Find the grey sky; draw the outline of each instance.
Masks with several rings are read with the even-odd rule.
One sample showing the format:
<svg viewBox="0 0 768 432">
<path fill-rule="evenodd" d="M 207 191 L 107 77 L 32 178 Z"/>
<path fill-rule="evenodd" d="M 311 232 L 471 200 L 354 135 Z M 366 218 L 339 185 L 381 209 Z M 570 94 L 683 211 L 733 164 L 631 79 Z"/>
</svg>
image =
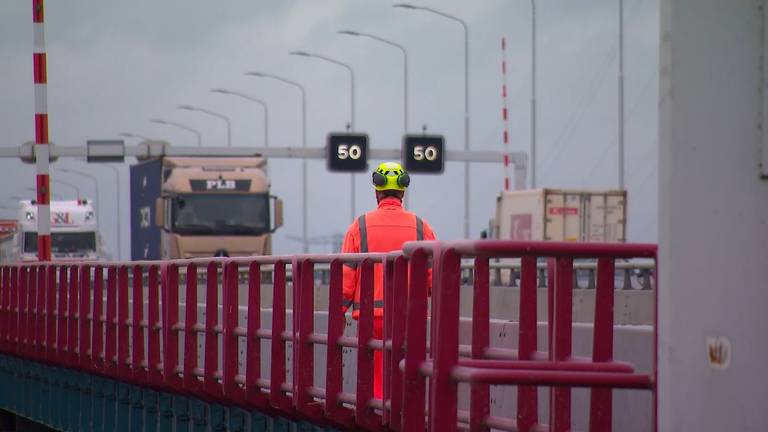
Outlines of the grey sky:
<svg viewBox="0 0 768 432">
<path fill-rule="evenodd" d="M 46 38 L 48 54 L 50 133 L 52 142 L 69 145 L 84 144 L 86 139 L 115 137 L 118 132 L 133 132 L 184 145 L 195 144 L 191 134 L 147 122 L 155 116 L 200 128 L 205 145 L 226 145 L 223 122 L 199 114 L 176 110 L 176 104 L 190 103 L 224 113 L 233 119 L 233 145 L 262 145 L 261 108 L 246 101 L 210 93 L 214 86 L 246 91 L 267 101 L 271 109 L 270 140 L 275 146 L 300 145 L 299 95 L 294 88 L 242 75 L 248 69 L 272 72 L 304 83 L 308 98 L 308 146 L 322 146 L 328 131 L 343 130 L 349 119 L 348 75 L 343 69 L 320 61 L 286 55 L 290 50 L 311 50 L 353 65 L 357 80 L 357 130 L 369 133 L 372 147 L 398 148 L 402 131 L 402 69 L 399 51 L 364 39 L 337 35 L 339 29 L 362 30 L 403 43 L 410 52 L 411 129 L 416 132 L 425 123 L 431 132 L 445 134 L 448 148 L 463 147 L 463 78 L 462 33 L 458 24 L 421 12 L 395 9 L 385 0 L 157 1 L 93 1 L 46 2 Z M 617 2 L 613 0 L 540 0 L 538 4 L 539 185 L 550 187 L 575 188 L 611 188 L 616 186 L 617 96 Z M 471 148 L 501 151 L 500 37 L 508 37 L 510 131 L 513 151 L 529 149 L 530 50 L 530 2 L 522 0 L 416 1 L 462 17 L 469 23 L 471 43 Z M 627 184 L 629 191 L 629 238 L 633 241 L 656 241 L 658 0 L 625 0 L 625 30 Z M 30 2 L 8 1 L 0 3 L 0 145 L 14 146 L 33 138 L 32 32 Z M 410 207 L 430 221 L 440 238 L 460 238 L 462 231 L 462 164 L 448 164 L 443 176 L 415 176 Z M 349 222 L 349 175 L 327 173 L 324 161 L 310 161 L 310 236 L 343 232 Z M 300 161 L 270 159 L 273 193 L 286 200 L 286 223 L 273 242 L 277 253 L 299 252 L 301 245 L 285 238 L 285 234 L 300 235 Z M 480 164 L 472 167 L 471 234 L 476 237 L 491 217 L 504 174 L 501 165 Z M 102 228 L 110 249 L 116 248 L 113 171 L 76 161 L 59 161 L 52 166 L 53 175 L 79 184 L 91 197 L 94 192 L 89 180 L 57 172 L 60 167 L 81 170 L 101 177 Z M 34 184 L 34 168 L 14 160 L 0 160 L 1 200 L 6 207 L 15 205 L 10 198 Z M 375 205 L 367 175 L 357 175 L 358 213 Z M 128 239 L 127 163 L 123 172 L 123 238 Z M 71 194 L 67 188 L 60 187 L 57 194 Z M 128 256 L 129 244 L 123 243 L 123 255 Z"/>
</svg>

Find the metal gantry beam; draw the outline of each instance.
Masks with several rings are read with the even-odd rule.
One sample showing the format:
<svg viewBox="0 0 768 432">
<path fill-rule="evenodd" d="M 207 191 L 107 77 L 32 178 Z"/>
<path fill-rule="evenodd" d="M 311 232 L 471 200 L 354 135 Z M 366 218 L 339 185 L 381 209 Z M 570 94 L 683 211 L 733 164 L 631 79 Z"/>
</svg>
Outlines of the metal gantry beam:
<svg viewBox="0 0 768 432">
<path fill-rule="evenodd" d="M 238 147 L 204 146 L 200 147 L 182 146 L 173 146 L 161 141 L 145 141 L 134 146 L 125 146 L 122 154 L 106 155 L 101 156 L 148 158 L 166 156 L 213 156 L 217 157 L 262 156 L 270 158 L 307 159 L 326 159 L 326 151 L 325 147 Z M 445 150 L 445 160 L 455 162 L 492 163 L 503 163 L 504 152 L 494 151 L 459 151 Z M 17 147 L 0 147 L 0 158 L 18 158 L 33 164 L 35 151 L 33 146 L 25 144 Z M 51 144 L 50 155 L 52 159 L 59 158 L 85 158 L 88 154 L 86 146 L 61 146 Z M 401 149 L 369 149 L 370 159 L 376 160 L 401 159 Z M 517 167 L 527 164 L 527 156 L 525 152 L 510 152 L 509 155 L 513 164 Z"/>
</svg>

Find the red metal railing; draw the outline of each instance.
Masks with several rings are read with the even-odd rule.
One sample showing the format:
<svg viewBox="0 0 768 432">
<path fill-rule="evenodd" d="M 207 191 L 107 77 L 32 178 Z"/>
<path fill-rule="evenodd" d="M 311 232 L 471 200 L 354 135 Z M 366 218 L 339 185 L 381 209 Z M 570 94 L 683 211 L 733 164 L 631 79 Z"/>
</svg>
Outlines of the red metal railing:
<svg viewBox="0 0 768 432">
<path fill-rule="evenodd" d="M 589 428 L 593 431 L 611 431 L 612 411 L 611 388 L 644 389 L 656 394 L 656 356 L 654 351 L 652 372 L 638 375 L 630 364 L 612 361 L 613 343 L 613 313 L 614 261 L 620 258 L 656 258 L 656 245 L 592 244 L 488 241 L 474 242 L 437 243 L 430 249 L 421 244 L 406 244 L 405 253 L 413 262 L 423 263 L 422 254 L 432 252 L 437 271 L 432 302 L 432 355 L 427 357 L 422 319 L 426 312 L 427 292 L 423 281 L 411 281 L 408 311 L 407 351 L 405 361 L 406 381 L 415 394 L 412 403 L 404 403 L 403 430 L 423 430 L 426 425 L 432 431 L 454 430 L 461 416 L 458 410 L 458 384 L 462 381 L 471 385 L 468 419 L 470 430 L 486 430 L 490 428 L 525 431 L 547 429 L 557 431 L 571 430 L 571 386 L 592 387 Z M 521 259 L 520 318 L 517 350 L 489 347 L 489 286 L 487 277 L 489 260 L 497 257 Z M 572 357 L 572 315 L 573 261 L 578 258 L 598 259 L 598 273 L 593 340 L 593 355 L 591 359 Z M 460 269 L 461 258 L 473 258 L 476 271 L 474 283 L 471 359 L 460 359 L 459 329 Z M 539 258 L 550 259 L 548 331 L 548 352 L 537 352 L 536 263 Z M 489 389 L 490 384 L 518 385 L 516 419 L 506 419 L 490 416 Z M 539 424 L 536 386 L 550 386 L 550 416 L 548 425 Z M 421 409 L 426 386 L 425 375 L 430 378 L 429 413 L 440 413 L 425 418 Z M 656 328 L 653 324 L 653 346 L 648 349 L 655 350 Z M 655 411 L 647 414 L 655 425 Z"/>
<path fill-rule="evenodd" d="M 629 363 L 613 361 L 613 303 L 614 265 L 617 258 L 656 258 L 655 245 L 625 245 L 486 241 L 482 242 L 422 242 L 405 244 L 404 253 L 313 255 L 120 263 L 28 264 L 0 267 L 0 352 L 161 390 L 339 427 L 378 430 L 454 431 L 461 424 L 473 431 L 494 430 L 571 430 L 571 387 L 591 387 L 589 429 L 599 432 L 612 429 L 612 388 L 645 389 L 656 393 L 655 350 L 652 372 L 640 375 Z M 521 258 L 518 349 L 514 350 L 490 346 L 490 312 L 489 261 L 494 258 Z M 572 280 L 574 259 L 596 259 L 598 263 L 592 358 L 577 358 L 572 355 Z M 344 265 L 354 265 L 361 271 L 361 300 L 357 336 L 345 336 L 342 289 Z M 462 257 L 474 259 L 471 344 L 459 344 L 459 311 Z M 548 351 L 537 351 L 537 260 L 550 259 L 548 286 Z M 373 269 L 377 264 L 384 267 L 385 301 L 384 341 L 373 339 Z M 490 415 L 490 385 L 517 385 L 516 419 Z M 329 264 L 328 310 L 315 311 L 315 264 Z M 385 351 L 383 401 L 373 397 L 373 353 L 376 349 Z M 344 392 L 343 349 L 356 349 L 355 393 Z M 549 420 L 541 422 L 537 398 L 538 386 L 550 387 Z M 315 374 L 315 348 L 325 346 L 324 380 Z M 459 407 L 459 383 L 469 383 L 469 410 Z M 265 270 L 271 278 L 271 305 L 261 303 Z M 316 314 L 327 313 L 327 333 L 315 331 Z M 429 268 L 435 270 L 430 313 Z M 262 322 L 262 311 L 271 308 L 271 323 Z M 269 341 L 269 352 L 264 352 L 261 341 Z M 262 365 L 269 363 L 269 373 L 262 375 Z M 241 273 L 248 272 L 242 286 Z M 246 353 L 240 364 L 241 347 Z"/>
</svg>

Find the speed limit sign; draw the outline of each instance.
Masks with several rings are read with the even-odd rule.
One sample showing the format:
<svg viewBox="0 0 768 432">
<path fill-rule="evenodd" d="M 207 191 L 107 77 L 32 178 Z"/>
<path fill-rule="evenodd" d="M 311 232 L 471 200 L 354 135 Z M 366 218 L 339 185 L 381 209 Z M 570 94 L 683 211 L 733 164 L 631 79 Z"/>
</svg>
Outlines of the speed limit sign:
<svg viewBox="0 0 768 432">
<path fill-rule="evenodd" d="M 328 170 L 338 172 L 358 172 L 367 170 L 368 144 L 368 136 L 365 134 L 343 133 L 332 133 L 328 135 L 327 144 L 327 153 L 326 157 Z"/>
<path fill-rule="evenodd" d="M 403 140 L 402 155 L 403 163 L 407 171 L 419 173 L 442 173 L 444 169 L 444 137 L 439 135 L 406 135 Z"/>
</svg>

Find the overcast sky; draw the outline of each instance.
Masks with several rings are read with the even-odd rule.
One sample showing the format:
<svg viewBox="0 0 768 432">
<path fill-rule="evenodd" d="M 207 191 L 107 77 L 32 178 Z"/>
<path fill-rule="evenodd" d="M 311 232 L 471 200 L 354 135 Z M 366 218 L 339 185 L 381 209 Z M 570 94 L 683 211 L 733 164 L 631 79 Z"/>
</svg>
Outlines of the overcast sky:
<svg viewBox="0 0 768 432">
<path fill-rule="evenodd" d="M 300 101 L 297 90 L 278 82 L 243 76 L 249 70 L 270 72 L 304 83 L 308 94 L 308 146 L 323 147 L 327 132 L 343 130 L 349 119 L 349 77 L 344 69 L 320 61 L 287 55 L 292 50 L 314 51 L 353 65 L 357 83 L 356 130 L 368 133 L 373 148 L 398 148 L 402 133 L 402 65 L 399 51 L 366 39 L 335 34 L 340 29 L 362 30 L 405 44 L 410 56 L 410 122 L 413 133 L 426 124 L 430 132 L 444 134 L 448 149 L 463 149 L 463 34 L 458 24 L 424 12 L 392 8 L 386 0 L 234 0 L 223 2 L 192 0 L 83 1 L 46 2 L 50 138 L 59 145 L 83 145 L 87 139 L 114 138 L 121 132 L 130 132 L 168 141 L 177 145 L 194 145 L 194 137 L 186 132 L 147 122 L 155 116 L 200 128 L 204 145 L 225 145 L 225 129 L 221 120 L 175 109 L 178 104 L 195 104 L 228 115 L 233 121 L 233 146 L 263 146 L 262 114 L 257 104 L 209 92 L 214 86 L 236 89 L 267 100 L 270 108 L 270 145 L 295 147 L 301 144 Z M 537 2 L 538 34 L 538 186 L 562 188 L 615 188 L 617 184 L 617 113 L 618 9 L 616 0 L 541 0 Z M 502 151 L 500 37 L 507 37 L 511 151 L 528 151 L 530 142 L 530 2 L 522 0 L 415 0 L 415 4 L 434 7 L 467 20 L 470 34 L 470 71 L 471 149 Z M 629 240 L 657 241 L 657 192 L 658 0 L 625 0 L 626 182 L 629 194 Z M 29 1 L 3 1 L 0 8 L 0 146 L 16 146 L 33 138 L 32 27 Z M 463 164 L 448 163 L 443 176 L 413 176 L 410 208 L 429 220 L 440 239 L 459 239 L 463 232 Z M 310 237 L 343 232 L 349 223 L 349 174 L 328 174 L 323 160 L 310 161 Z M 109 250 L 116 249 L 115 180 L 113 170 L 67 159 L 52 164 L 53 193 L 72 198 L 73 191 L 55 183 L 57 177 L 79 185 L 85 196 L 95 197 L 93 182 L 76 175 L 57 172 L 62 166 L 99 177 L 102 228 Z M 273 159 L 269 161 L 274 194 L 286 200 L 286 223 L 274 240 L 276 253 L 299 252 L 301 245 L 285 236 L 301 236 L 300 161 Z M 471 235 L 476 237 L 487 225 L 504 180 L 501 164 L 477 164 L 471 168 Z M 31 198 L 35 167 L 14 160 L 0 160 L 0 206 L 15 207 L 14 194 Z M 129 257 L 128 164 L 121 166 L 123 255 Z M 356 175 L 358 212 L 375 206 L 368 175 Z M 14 217 L 16 213 L 0 208 L 0 217 Z M 313 251 L 329 252 L 329 246 L 315 245 Z"/>
</svg>

